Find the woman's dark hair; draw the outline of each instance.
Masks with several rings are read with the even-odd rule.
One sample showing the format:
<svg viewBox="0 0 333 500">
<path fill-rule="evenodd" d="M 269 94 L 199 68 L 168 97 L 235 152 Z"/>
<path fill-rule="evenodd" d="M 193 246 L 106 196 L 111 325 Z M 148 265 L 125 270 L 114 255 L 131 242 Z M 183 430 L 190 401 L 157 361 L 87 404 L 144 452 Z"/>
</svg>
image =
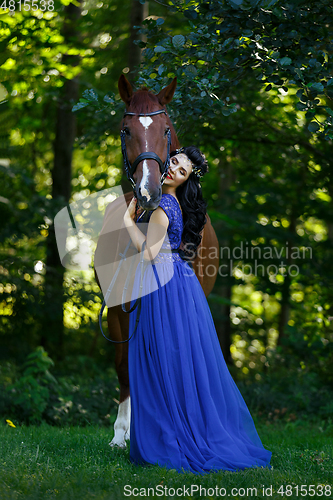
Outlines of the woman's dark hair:
<svg viewBox="0 0 333 500">
<path fill-rule="evenodd" d="M 197 248 L 201 241 L 202 237 L 201 233 L 207 220 L 206 214 L 207 208 L 207 204 L 203 197 L 199 179 L 192 170 L 188 179 L 176 189 L 176 194 L 182 209 L 183 215 L 183 226 L 182 241 L 183 249 L 180 253 L 181 257 L 186 260 L 191 260 L 197 255 Z M 203 175 L 208 172 L 208 164 L 204 156 L 199 149 L 193 146 L 182 148 L 181 152 L 186 155 L 196 167 L 200 168 Z M 171 157 L 177 155 L 177 150 L 170 153 Z"/>
</svg>

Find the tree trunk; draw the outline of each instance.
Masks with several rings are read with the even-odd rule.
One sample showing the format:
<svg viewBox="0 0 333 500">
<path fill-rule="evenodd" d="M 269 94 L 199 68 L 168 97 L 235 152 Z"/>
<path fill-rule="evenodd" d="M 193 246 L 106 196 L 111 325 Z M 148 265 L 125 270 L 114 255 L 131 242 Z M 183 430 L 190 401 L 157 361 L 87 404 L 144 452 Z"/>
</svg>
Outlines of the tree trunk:
<svg viewBox="0 0 333 500">
<path fill-rule="evenodd" d="M 230 365 L 234 363 L 230 352 L 231 340 L 230 303 L 221 304 L 221 311 L 224 319 L 221 323 L 221 326 L 217 328 L 218 338 L 226 363 Z M 229 200 L 228 192 L 230 188 L 234 183 L 236 179 L 235 171 L 231 163 L 228 163 L 223 170 L 224 177 L 221 176 L 219 188 L 219 199 L 225 200 L 225 207 L 227 207 L 231 204 L 231 200 Z M 232 288 L 231 284 L 232 276 L 228 276 L 221 278 L 225 281 L 222 287 L 220 287 L 220 296 L 230 302 L 232 297 Z M 229 272 L 230 266 L 229 258 L 224 258 L 221 254 L 220 259 L 220 266 L 227 265 L 227 268 L 223 267 L 220 269 L 227 269 Z M 220 242 L 220 248 L 231 248 L 232 241 L 228 239 L 222 239 Z"/>
<path fill-rule="evenodd" d="M 137 75 L 137 71 L 140 65 L 142 48 L 134 42 L 137 40 L 143 41 L 143 35 L 139 34 L 135 26 L 140 26 L 145 18 L 148 16 L 148 0 L 142 5 L 139 0 L 132 0 L 131 4 L 130 19 L 130 25 L 129 32 L 130 34 L 128 46 L 128 59 L 127 63 L 130 73 L 130 79 L 134 82 Z M 131 184 L 128 180 L 125 173 L 123 172 L 121 183 L 123 193 L 131 192 L 132 188 Z"/>
<path fill-rule="evenodd" d="M 286 274 L 282 288 L 282 292 L 281 305 L 278 324 L 278 334 L 277 345 L 282 345 L 285 334 L 285 328 L 289 320 L 290 312 L 290 292 L 291 278 L 287 270 Z M 287 269 L 292 264 L 293 260 L 290 256 L 292 244 L 292 240 L 287 238 L 289 253 L 286 259 L 287 263 Z M 292 216 L 289 231 L 295 234 L 296 228 L 296 222 L 295 217 Z"/>
<path fill-rule="evenodd" d="M 71 195 L 72 161 L 73 146 L 76 134 L 76 116 L 71 110 L 73 105 L 78 99 L 79 82 L 77 78 L 70 80 L 66 80 L 59 94 L 56 113 L 55 138 L 53 145 L 54 153 L 54 163 L 52 171 L 52 196 L 54 213 L 51 214 L 52 220 L 58 211 L 68 203 Z M 47 243 L 46 273 L 45 282 L 44 325 L 41 342 L 48 350 L 51 356 L 61 358 L 63 353 L 64 335 L 63 313 L 64 297 L 63 281 L 65 269 L 61 266 L 56 242 L 53 221 L 50 225 Z M 78 37 L 76 26 L 81 13 L 81 8 L 70 4 L 64 8 L 64 24 L 62 32 L 65 44 L 70 43 Z M 65 54 L 61 61 L 67 65 L 76 66 L 79 62 L 78 57 Z"/>
<path fill-rule="evenodd" d="M 221 304 L 221 311 L 224 319 L 220 323 L 221 327 L 217 327 L 217 332 L 219 341 L 224 358 L 227 364 L 232 365 L 233 361 L 231 354 L 230 348 L 231 344 L 231 333 L 230 310 L 230 304 Z M 232 287 L 227 285 L 219 288 L 220 296 L 230 301 L 232 293 Z"/>
<path fill-rule="evenodd" d="M 137 70 L 140 64 L 141 60 L 141 47 L 133 42 L 139 39 L 143 42 L 143 35 L 139 34 L 137 29 L 135 29 L 135 26 L 140 26 L 145 18 L 148 16 L 148 3 L 146 0 L 145 4 L 141 4 L 139 0 L 132 0 L 131 6 L 130 19 L 130 35 L 128 49 L 128 65 L 132 81 L 136 78 L 137 74 Z"/>
</svg>

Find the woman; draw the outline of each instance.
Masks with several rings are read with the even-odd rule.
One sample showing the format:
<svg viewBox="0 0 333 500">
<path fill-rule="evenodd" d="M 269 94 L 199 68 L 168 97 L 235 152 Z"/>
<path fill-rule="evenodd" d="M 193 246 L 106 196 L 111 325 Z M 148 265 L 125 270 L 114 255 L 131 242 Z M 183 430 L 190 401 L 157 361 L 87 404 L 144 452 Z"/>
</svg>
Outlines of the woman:
<svg viewBox="0 0 333 500">
<path fill-rule="evenodd" d="M 172 153 L 168 174 L 162 187 L 162 196 L 159 207 L 151 213 L 146 237 L 135 224 L 135 198 L 129 205 L 124 217 L 124 221 L 133 243 L 140 252 L 145 242 L 144 259 L 148 262 L 154 259 L 154 265 L 147 267 L 144 277 L 141 315 L 137 330 L 129 343 L 129 372 L 131 396 L 130 461 L 136 464 L 153 464 L 175 469 L 179 472 L 190 471 L 197 474 L 221 470 L 234 470 L 260 466 L 269 466 L 271 452 L 264 448 L 255 428 L 252 418 L 242 397 L 228 370 L 221 350 L 208 304 L 201 286 L 191 267 L 186 261 L 186 257 L 193 257 L 201 240 L 200 233 L 205 223 L 207 205 L 203 199 L 199 180 L 208 170 L 207 162 L 198 149 L 192 146 Z M 130 316 L 130 332 L 134 329 L 135 314 L 134 310 Z M 164 286 L 153 287 L 155 279 Z M 138 272 L 134 286 L 138 286 L 139 276 Z M 178 250 L 182 241 L 183 251 Z M 170 248 L 179 252 L 167 252 Z M 158 224 L 160 231 L 154 231 Z"/>
</svg>

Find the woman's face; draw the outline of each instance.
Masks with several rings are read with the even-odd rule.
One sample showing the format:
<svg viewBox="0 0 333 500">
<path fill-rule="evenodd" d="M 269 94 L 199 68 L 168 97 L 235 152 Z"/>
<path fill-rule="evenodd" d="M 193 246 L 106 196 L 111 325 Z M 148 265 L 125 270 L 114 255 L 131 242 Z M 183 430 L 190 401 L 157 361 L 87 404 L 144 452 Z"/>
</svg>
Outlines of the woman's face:
<svg viewBox="0 0 333 500">
<path fill-rule="evenodd" d="M 190 175 L 192 171 L 192 163 L 188 157 L 185 154 L 181 153 L 174 156 L 170 159 L 170 163 L 168 173 L 163 183 L 169 185 L 167 186 L 172 186 L 176 188 L 187 180 Z"/>
</svg>

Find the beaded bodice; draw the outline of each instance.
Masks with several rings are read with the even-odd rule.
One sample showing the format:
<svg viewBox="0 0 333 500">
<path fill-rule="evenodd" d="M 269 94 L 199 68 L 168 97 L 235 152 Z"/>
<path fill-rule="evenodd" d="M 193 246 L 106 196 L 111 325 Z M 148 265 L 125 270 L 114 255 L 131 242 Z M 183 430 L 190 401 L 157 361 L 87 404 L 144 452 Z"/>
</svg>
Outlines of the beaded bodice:
<svg viewBox="0 0 333 500">
<path fill-rule="evenodd" d="M 163 193 L 159 206 L 164 210 L 169 220 L 169 225 L 167 231 L 169 241 L 164 241 L 161 248 L 168 248 L 174 249 L 179 248 L 181 241 L 183 229 L 183 220 L 180 205 L 174 196 L 166 193 Z M 153 261 L 156 263 L 168 261 L 179 262 L 184 262 L 178 253 L 166 253 L 160 252 Z M 149 219 L 153 212 L 150 212 Z"/>
</svg>

